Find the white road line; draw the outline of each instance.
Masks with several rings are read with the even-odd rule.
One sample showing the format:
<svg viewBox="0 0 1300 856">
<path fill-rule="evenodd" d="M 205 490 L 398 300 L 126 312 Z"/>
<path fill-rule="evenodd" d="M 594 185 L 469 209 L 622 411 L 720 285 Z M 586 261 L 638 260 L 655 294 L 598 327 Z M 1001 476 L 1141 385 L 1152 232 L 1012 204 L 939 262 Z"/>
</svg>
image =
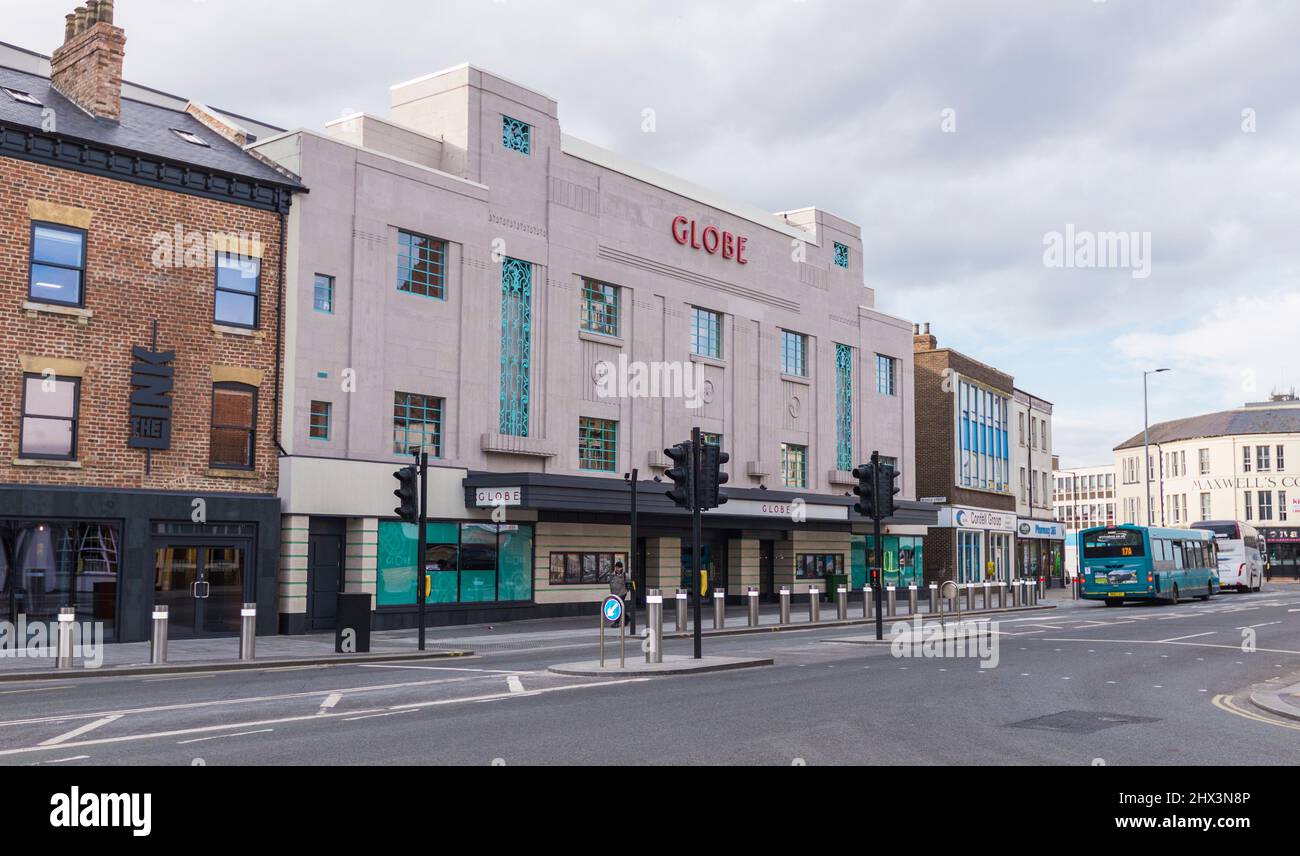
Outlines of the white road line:
<svg viewBox="0 0 1300 856">
<path fill-rule="evenodd" d="M 1161 642 L 1173 642 L 1187 639 L 1196 638 L 1212 635 L 1216 635 L 1218 631 L 1208 631 L 1208 632 L 1164 639 L 1154 641 Z"/>
<path fill-rule="evenodd" d="M 57 759 L 53 759 L 43 762 L 49 764 L 62 763 L 80 760 L 88 759 L 90 755 L 77 755 L 65 758 Z"/>
<path fill-rule="evenodd" d="M 520 679 L 517 675 L 511 675 L 507 677 L 507 683 L 510 693 L 521 693 L 525 691 Z"/>
<path fill-rule="evenodd" d="M 110 715 L 82 725 L 68 732 L 41 742 L 40 746 L 52 746 L 61 744 L 71 739 L 120 719 L 122 715 Z"/>
<path fill-rule="evenodd" d="M 1239 630 L 1251 628 L 1251 629 L 1256 628 L 1274 625 L 1282 623 L 1281 621 L 1274 621 L 1270 622 L 1267 622 L 1254 625 L 1251 625 L 1235 628 Z"/>
<path fill-rule="evenodd" d="M 360 716 L 345 717 L 343 721 L 348 722 L 373 718 L 393 716 L 402 714 L 416 712 L 413 710 L 402 710 L 400 711 L 393 711 L 368 714 Z"/>
<path fill-rule="evenodd" d="M 180 741 L 177 741 L 177 745 L 183 745 L 217 739 L 244 736 L 263 733 L 270 733 L 274 729 L 267 728 L 229 734 L 217 735 Z"/>
<path fill-rule="evenodd" d="M 1241 651 L 1241 646 L 1198 642 L 1169 642 L 1161 640 L 1133 640 L 1066 638 L 1044 639 L 1044 641 L 1065 642 L 1108 643 L 1133 644 L 1167 644 L 1183 646 L 1213 648 L 1237 651 Z M 1280 649 L 1270 649 L 1258 648 L 1258 652 L 1290 654 L 1300 656 L 1300 651 Z M 1133 652 L 1125 652 L 1130 655 Z"/>
<path fill-rule="evenodd" d="M 342 694 L 335 692 L 327 696 L 322 702 L 318 711 L 318 715 L 323 715 L 336 706 L 342 697 Z"/>
<path fill-rule="evenodd" d="M 145 683 L 154 682 L 169 682 L 187 680 L 211 678 L 216 677 L 218 673 L 205 673 L 201 674 L 196 674 L 162 678 L 152 678 L 141 680 Z"/>
<path fill-rule="evenodd" d="M 361 668 L 380 668 L 426 670 L 448 671 L 490 674 L 518 675 L 523 674 L 539 674 L 534 671 L 504 670 L 456 667 L 413 665 L 389 664 L 356 664 Z"/>
<path fill-rule="evenodd" d="M 44 687 L 13 690 L 0 691 L 0 695 L 17 694 L 66 689 L 72 688 L 76 685 L 62 685 L 60 686 Z"/>
</svg>

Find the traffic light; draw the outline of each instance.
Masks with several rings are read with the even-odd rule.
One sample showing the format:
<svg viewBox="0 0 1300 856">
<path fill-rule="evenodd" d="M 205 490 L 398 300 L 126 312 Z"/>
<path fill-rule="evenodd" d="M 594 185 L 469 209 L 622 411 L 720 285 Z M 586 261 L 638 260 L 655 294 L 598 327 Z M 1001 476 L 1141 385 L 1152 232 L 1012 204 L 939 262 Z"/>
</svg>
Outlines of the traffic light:
<svg viewBox="0 0 1300 856">
<path fill-rule="evenodd" d="M 858 481 L 852 492 L 860 498 L 854 506 L 854 510 L 863 517 L 876 518 L 876 502 L 877 498 L 876 485 L 876 471 L 873 464 L 861 464 L 852 471 L 852 475 Z"/>
<path fill-rule="evenodd" d="M 676 505 L 685 509 L 691 509 L 695 493 L 693 451 L 692 442 L 686 441 L 664 450 L 664 454 L 673 462 L 673 466 L 667 470 L 665 476 L 673 482 L 673 487 L 664 492 Z"/>
<path fill-rule="evenodd" d="M 715 508 L 727 502 L 727 498 L 720 495 L 719 487 L 729 481 L 729 474 L 720 471 L 720 466 L 729 462 L 729 454 L 722 452 L 718 445 L 706 442 L 701 445 L 700 478 L 697 495 L 699 507 L 703 510 Z"/>
<path fill-rule="evenodd" d="M 895 505 L 894 498 L 902 489 L 895 483 L 902 474 L 892 465 L 880 464 L 876 482 L 878 491 L 876 510 L 881 519 L 891 518 L 895 512 Z"/>
<path fill-rule="evenodd" d="M 419 520 L 419 511 L 417 497 L 417 489 L 418 469 L 413 466 L 407 466 L 393 473 L 399 484 L 399 488 L 393 492 L 401 504 L 394 511 L 403 522 L 418 524 Z"/>
</svg>

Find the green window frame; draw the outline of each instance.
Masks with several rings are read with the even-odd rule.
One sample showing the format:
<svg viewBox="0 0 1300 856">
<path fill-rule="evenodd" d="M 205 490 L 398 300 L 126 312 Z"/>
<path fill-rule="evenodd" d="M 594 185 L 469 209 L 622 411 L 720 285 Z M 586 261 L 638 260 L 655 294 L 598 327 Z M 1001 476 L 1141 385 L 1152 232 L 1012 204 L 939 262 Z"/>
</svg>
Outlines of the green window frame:
<svg viewBox="0 0 1300 856">
<path fill-rule="evenodd" d="M 436 458 L 442 458 L 442 423 L 445 401 L 439 397 L 398 391 L 394 395 L 393 450 L 395 454 L 410 454 L 424 450 Z"/>
<path fill-rule="evenodd" d="M 580 329 L 587 332 L 614 337 L 619 336 L 620 304 L 620 287 L 590 279 L 584 277 L 582 285 L 582 297 L 580 309 Z"/>
<path fill-rule="evenodd" d="M 579 469 L 600 472 L 617 472 L 617 421 L 590 417 L 579 417 L 579 438 L 578 457 Z"/>
<path fill-rule="evenodd" d="M 699 307 L 692 307 L 691 345 L 693 354 L 709 358 L 721 359 L 722 347 L 721 315 L 717 312 Z"/>
<path fill-rule="evenodd" d="M 334 314 L 334 309 L 335 277 L 321 274 L 315 274 L 313 284 L 313 305 L 315 311 L 325 314 Z"/>
<path fill-rule="evenodd" d="M 312 400 L 310 404 L 309 417 L 309 438 L 315 440 L 326 441 L 330 440 L 330 434 L 332 411 L 332 402 Z"/>
<path fill-rule="evenodd" d="M 886 355 L 877 354 L 877 390 L 880 395 L 897 396 L 897 359 Z"/>
<path fill-rule="evenodd" d="M 445 241 L 405 230 L 398 231 L 397 291 L 442 300 L 446 298 L 446 266 L 447 246 Z"/>
<path fill-rule="evenodd" d="M 781 336 L 782 373 L 789 375 L 803 377 L 807 377 L 807 363 L 808 337 L 803 334 L 782 329 Z"/>
<path fill-rule="evenodd" d="M 807 447 L 803 445 L 782 443 L 781 448 L 782 482 L 785 487 L 806 488 L 808 467 L 807 454 Z"/>
</svg>

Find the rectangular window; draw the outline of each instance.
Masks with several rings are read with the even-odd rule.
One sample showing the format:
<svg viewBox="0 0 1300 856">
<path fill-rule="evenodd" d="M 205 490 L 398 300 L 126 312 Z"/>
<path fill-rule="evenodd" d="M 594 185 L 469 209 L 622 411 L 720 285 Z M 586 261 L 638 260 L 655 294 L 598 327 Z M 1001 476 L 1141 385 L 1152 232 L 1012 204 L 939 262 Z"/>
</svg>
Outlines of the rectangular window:
<svg viewBox="0 0 1300 856">
<path fill-rule="evenodd" d="M 445 283 L 447 247 L 446 242 L 429 237 L 404 231 L 398 231 L 397 291 L 438 299 L 445 299 Z"/>
<path fill-rule="evenodd" d="M 442 424 L 444 399 L 432 396 L 402 392 L 394 392 L 393 450 L 395 454 L 412 454 L 426 451 L 432 458 L 442 458 Z"/>
<path fill-rule="evenodd" d="M 1245 446 L 1241 448 L 1243 453 L 1242 462 L 1242 471 L 1248 473 L 1252 471 L 1252 463 L 1251 446 Z"/>
<path fill-rule="evenodd" d="M 1253 514 L 1252 495 L 1252 491 L 1245 491 L 1243 497 L 1244 518 L 1246 521 L 1250 521 L 1254 519 Z"/>
<path fill-rule="evenodd" d="M 701 432 L 701 441 L 702 443 L 716 446 L 720 448 L 722 447 L 723 438 L 722 434 L 707 432 Z"/>
<path fill-rule="evenodd" d="M 781 334 L 782 351 L 781 356 L 783 373 L 801 377 L 806 376 L 807 336 L 782 329 Z"/>
<path fill-rule="evenodd" d="M 880 395 L 897 396 L 897 359 L 888 356 L 877 354 L 877 390 Z"/>
<path fill-rule="evenodd" d="M 330 438 L 330 431 L 332 403 L 312 400 L 310 404 L 309 425 L 309 438 L 328 442 Z"/>
<path fill-rule="evenodd" d="M 843 575 L 845 571 L 845 559 L 844 554 L 796 554 L 796 577 L 802 579 L 820 579 L 830 575 Z"/>
<path fill-rule="evenodd" d="M 834 264 L 842 268 L 848 269 L 850 265 L 850 251 L 847 246 L 834 241 Z"/>
<path fill-rule="evenodd" d="M 78 422 L 80 379 L 51 377 L 37 374 L 25 374 L 24 380 L 19 458 L 29 459 L 75 460 Z"/>
<path fill-rule="evenodd" d="M 1261 445 L 1256 448 L 1256 468 L 1258 472 L 1267 472 L 1271 470 L 1271 448 L 1267 445 Z"/>
<path fill-rule="evenodd" d="M 551 552 L 550 556 L 549 569 L 549 582 L 551 586 L 572 585 L 597 585 L 608 584 L 616 569 L 627 570 L 626 553 Z"/>
<path fill-rule="evenodd" d="M 1277 500 L 1278 504 L 1278 520 L 1284 522 L 1288 520 L 1287 497 L 1286 491 L 1279 491 Z"/>
<path fill-rule="evenodd" d="M 963 380 L 958 384 L 958 448 L 960 455 L 958 478 L 959 486 L 1005 493 L 1011 492 L 1011 468 L 1009 444 L 1009 402 L 1007 398 Z"/>
<path fill-rule="evenodd" d="M 256 412 L 256 389 L 251 386 L 235 383 L 217 383 L 213 387 L 210 445 L 210 467 L 220 469 L 236 469 L 251 470 L 254 466 Z"/>
<path fill-rule="evenodd" d="M 580 308 L 580 329 L 597 334 L 618 337 L 619 331 L 620 289 L 615 286 L 584 278 L 582 288 L 582 300 Z"/>
<path fill-rule="evenodd" d="M 721 317 L 719 313 L 697 307 L 691 307 L 692 315 L 691 345 L 693 354 L 716 359 L 721 359 L 722 351 L 721 328 Z"/>
<path fill-rule="evenodd" d="M 256 328 L 259 319 L 260 259 L 242 256 L 236 253 L 222 251 L 217 253 L 216 264 L 216 284 L 214 306 L 214 318 L 216 323 L 239 327 Z"/>
<path fill-rule="evenodd" d="M 782 482 L 785 487 L 807 488 L 807 446 L 791 444 L 781 444 L 782 468 Z"/>
<path fill-rule="evenodd" d="M 503 115 L 502 144 L 504 148 L 525 155 L 531 155 L 531 135 L 532 127 L 528 123 Z"/>
<path fill-rule="evenodd" d="M 531 301 L 532 263 L 508 257 L 502 260 L 502 277 L 500 350 L 499 433 L 511 436 L 528 437 L 530 425 L 531 374 L 531 334 L 532 330 Z"/>
<path fill-rule="evenodd" d="M 836 343 L 836 429 L 837 433 L 836 456 L 836 467 L 843 472 L 853 469 L 853 394 L 852 387 L 853 365 L 853 350 L 850 346 Z"/>
<path fill-rule="evenodd" d="M 1026 468 L 1021 467 L 1019 471 L 1020 477 L 1020 502 L 1026 502 L 1027 486 L 1028 482 L 1026 474 Z"/>
<path fill-rule="evenodd" d="M 1211 515 L 1212 509 L 1212 495 L 1208 492 L 1202 492 L 1200 495 L 1200 519 L 1204 521 L 1212 519 Z"/>
<path fill-rule="evenodd" d="M 578 465 L 580 469 L 602 472 L 617 472 L 617 421 L 587 417 L 579 417 Z"/>
<path fill-rule="evenodd" d="M 1275 466 L 1277 472 L 1285 472 L 1284 446 L 1280 444 L 1276 446 L 1276 455 Z"/>
<path fill-rule="evenodd" d="M 1200 475 L 1207 475 L 1210 471 L 1210 450 L 1206 448 L 1198 449 L 1198 462 Z"/>
<path fill-rule="evenodd" d="M 320 274 L 316 274 L 314 278 L 313 301 L 315 311 L 328 314 L 334 314 L 334 277 Z"/>
<path fill-rule="evenodd" d="M 430 521 L 426 528 L 426 563 L 430 592 L 426 602 L 436 606 L 442 604 L 523 601 L 532 600 L 533 531 L 531 526 L 474 522 L 470 523 Z M 409 606 L 416 602 L 418 531 L 416 525 L 381 519 L 378 526 L 376 603 L 378 607 Z"/>
<path fill-rule="evenodd" d="M 1258 491 L 1259 521 L 1269 521 L 1273 520 L 1272 491 Z"/>
<path fill-rule="evenodd" d="M 86 264 L 86 231 L 59 225 L 33 222 L 32 227 L 29 266 L 29 297 L 32 301 L 75 306 L 83 305 L 83 281 Z"/>
</svg>

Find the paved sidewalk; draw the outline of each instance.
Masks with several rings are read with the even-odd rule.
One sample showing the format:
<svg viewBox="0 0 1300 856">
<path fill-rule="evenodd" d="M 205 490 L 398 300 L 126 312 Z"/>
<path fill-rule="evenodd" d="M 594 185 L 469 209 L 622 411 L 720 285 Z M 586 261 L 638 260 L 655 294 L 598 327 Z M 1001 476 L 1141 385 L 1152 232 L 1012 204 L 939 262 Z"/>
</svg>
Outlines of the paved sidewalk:
<svg viewBox="0 0 1300 856">
<path fill-rule="evenodd" d="M 1252 693 L 1250 697 L 1251 702 L 1259 709 L 1272 714 L 1294 720 L 1300 721 L 1300 684 L 1295 684 L 1285 688 L 1260 690 Z"/>
</svg>

